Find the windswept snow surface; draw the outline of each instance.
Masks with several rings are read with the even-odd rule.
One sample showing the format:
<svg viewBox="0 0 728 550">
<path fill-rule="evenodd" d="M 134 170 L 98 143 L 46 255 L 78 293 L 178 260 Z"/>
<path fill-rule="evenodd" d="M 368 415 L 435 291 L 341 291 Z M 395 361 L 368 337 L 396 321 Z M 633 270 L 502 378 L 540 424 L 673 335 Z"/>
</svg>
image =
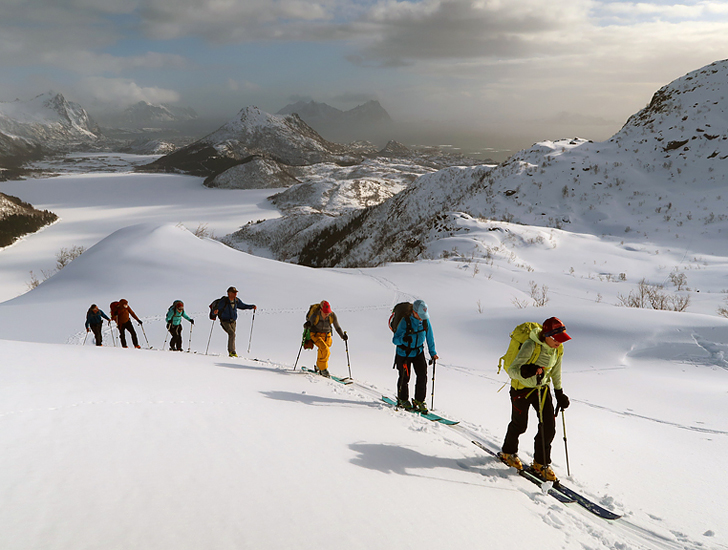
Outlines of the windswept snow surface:
<svg viewBox="0 0 728 550">
<path fill-rule="evenodd" d="M 383 546 L 424 549 L 473 547 L 567 549 L 727 549 L 728 527 L 724 507 L 728 481 L 719 466 L 728 454 L 728 321 L 714 313 L 723 300 L 724 258 L 705 257 L 686 273 L 694 304 L 684 313 L 615 307 L 616 295 L 633 289 L 639 277 L 681 260 L 660 249 L 560 231 L 505 224 L 484 231 L 493 261 L 477 263 L 464 257 L 362 269 L 313 269 L 251 256 L 185 230 L 206 222 L 217 235 L 248 218 L 272 216 L 260 192 L 204 189 L 198 177 L 109 174 L 2 183 L 0 189 L 62 216 L 57 224 L 0 252 L 0 274 L 5 301 L 0 306 L 0 492 L 3 496 L 0 532 L 3 550 L 104 548 L 109 549 L 373 548 Z M 541 321 L 554 314 L 564 320 L 573 339 L 565 345 L 564 389 L 573 402 L 566 414 L 571 475 L 567 476 L 561 426 L 554 442 L 554 467 L 564 482 L 625 517 L 611 524 L 572 506 L 564 506 L 477 449 L 468 439 L 473 434 L 498 449 L 510 417 L 505 375 L 495 372 L 513 326 L 527 320 Z M 454 430 L 384 406 L 377 396 L 394 392 L 393 348 L 386 322 L 393 303 L 420 297 L 429 303 L 440 361 L 436 366 L 435 409 L 462 424 Z M 299 350 L 301 327 L 309 303 L 329 299 L 347 333 L 352 375 L 364 386 L 346 386 L 291 370 Z M 108 313 L 108 303 L 124 296 L 143 321 L 142 350 L 116 348 L 106 327 L 104 348 L 93 346 L 82 325 L 92 301 Z M 207 304 L 235 284 L 243 301 L 259 305 L 255 317 L 243 310 L 238 321 L 237 360 L 226 357 L 224 332 L 207 318 Z M 51 264 L 59 246 L 88 245 L 86 252 L 37 288 L 18 297 L 18 266 Z M 184 347 L 198 354 L 159 352 L 165 342 L 164 314 L 174 299 L 183 299 L 195 326 L 183 321 Z M 344 343 L 335 335 L 330 370 L 339 376 L 349 374 Z M 530 282 L 548 286 L 549 304 L 536 309 L 529 295 Z M 530 430 L 521 438 L 521 457 L 531 458 L 536 421 L 532 413 Z M 315 353 L 303 350 L 298 365 L 313 366 Z"/>
</svg>

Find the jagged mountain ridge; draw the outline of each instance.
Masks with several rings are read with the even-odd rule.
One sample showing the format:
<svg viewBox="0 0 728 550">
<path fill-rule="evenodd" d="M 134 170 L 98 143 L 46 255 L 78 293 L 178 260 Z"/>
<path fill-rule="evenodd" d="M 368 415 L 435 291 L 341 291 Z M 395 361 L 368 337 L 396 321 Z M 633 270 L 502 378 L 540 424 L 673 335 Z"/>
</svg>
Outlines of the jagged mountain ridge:
<svg viewBox="0 0 728 550">
<path fill-rule="evenodd" d="M 280 256 L 312 266 L 368 266 L 423 257 L 433 242 L 471 231 L 461 225 L 459 212 L 472 219 L 492 219 L 559 228 L 575 232 L 642 240 L 651 239 L 709 251 L 728 229 L 728 195 L 723 188 L 728 181 L 728 61 L 719 61 L 680 78 L 657 91 L 649 105 L 629 119 L 623 128 L 608 141 L 595 143 L 579 138 L 541 142 L 517 154 L 492 170 L 484 167 L 450 168 L 420 178 L 402 193 L 376 206 L 329 220 L 320 220 L 305 242 L 297 243 L 299 254 L 285 245 L 291 239 L 273 219 L 255 228 L 256 233 L 276 233 Z M 657 216 L 661 219 L 660 229 L 648 234 L 640 230 Z M 472 241 L 473 254 L 483 252 L 476 238 Z"/>
<path fill-rule="evenodd" d="M 51 91 L 35 97 L 28 101 L 0 102 L 0 132 L 10 137 L 27 139 L 45 146 L 62 145 L 72 142 L 81 141 L 85 142 L 98 140 L 98 127 L 85 110 L 79 104 L 68 101 L 62 94 Z"/>
</svg>

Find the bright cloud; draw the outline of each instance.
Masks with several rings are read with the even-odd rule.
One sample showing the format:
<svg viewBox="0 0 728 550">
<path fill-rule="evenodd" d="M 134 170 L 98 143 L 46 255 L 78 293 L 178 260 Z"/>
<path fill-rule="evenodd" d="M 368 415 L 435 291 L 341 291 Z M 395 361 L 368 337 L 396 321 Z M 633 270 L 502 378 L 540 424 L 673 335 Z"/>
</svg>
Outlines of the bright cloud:
<svg viewBox="0 0 728 550">
<path fill-rule="evenodd" d="M 113 105 L 127 106 L 142 101 L 156 104 L 163 103 L 174 103 L 180 100 L 179 92 L 157 87 L 144 87 L 128 79 L 117 78 L 87 77 L 82 80 L 79 87 L 90 100 L 97 103 L 107 103 Z"/>
</svg>

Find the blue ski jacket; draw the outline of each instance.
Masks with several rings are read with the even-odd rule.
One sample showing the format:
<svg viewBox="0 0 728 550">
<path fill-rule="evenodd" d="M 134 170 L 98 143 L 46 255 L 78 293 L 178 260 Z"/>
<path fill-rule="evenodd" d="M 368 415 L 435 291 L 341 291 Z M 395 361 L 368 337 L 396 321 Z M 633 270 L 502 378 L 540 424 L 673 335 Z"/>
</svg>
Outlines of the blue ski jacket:
<svg viewBox="0 0 728 550">
<path fill-rule="evenodd" d="M 252 309 L 256 306 L 250 304 L 246 304 L 236 297 L 234 302 L 230 300 L 227 295 L 219 300 L 217 305 L 218 313 L 218 318 L 222 321 L 226 321 L 228 322 L 237 320 L 237 309 Z"/>
<path fill-rule="evenodd" d="M 87 317 L 85 325 L 86 329 L 90 328 L 90 325 L 98 325 L 103 324 L 102 318 L 108 321 L 110 320 L 103 311 L 99 309 L 97 314 L 95 314 L 91 311 L 87 311 Z"/>
<path fill-rule="evenodd" d="M 424 351 L 424 345 L 426 341 L 430 357 L 437 355 L 431 321 L 429 320 L 425 324 L 413 316 L 409 316 L 401 319 L 391 341 L 397 346 L 396 351 L 397 355 L 407 357 L 415 357 Z M 408 318 L 411 327 L 408 331 Z"/>
</svg>

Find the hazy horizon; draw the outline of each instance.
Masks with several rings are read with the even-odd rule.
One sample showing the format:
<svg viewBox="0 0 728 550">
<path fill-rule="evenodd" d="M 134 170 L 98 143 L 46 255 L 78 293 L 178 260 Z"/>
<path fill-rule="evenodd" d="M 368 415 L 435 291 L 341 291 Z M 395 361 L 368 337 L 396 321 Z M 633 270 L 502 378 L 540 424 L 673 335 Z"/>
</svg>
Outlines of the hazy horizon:
<svg viewBox="0 0 728 550">
<path fill-rule="evenodd" d="M 516 0 L 506 3 L 495 0 L 354 1 L 350 0 L 253 0 L 222 2 L 210 0 L 41 0 L 31 3 L 2 0 L 0 55 L 0 100 L 28 99 L 52 88 L 84 106 L 91 114 L 144 101 L 193 107 L 204 121 L 225 121 L 250 104 L 272 113 L 297 100 L 314 100 L 344 110 L 376 98 L 403 130 L 393 139 L 455 145 L 464 149 L 514 151 L 541 140 L 577 136 L 597 141 L 609 138 L 664 85 L 686 73 L 726 57 L 728 49 L 728 3 L 696 0 L 633 2 L 602 0 L 559 0 L 547 4 L 533 0 Z"/>
</svg>

